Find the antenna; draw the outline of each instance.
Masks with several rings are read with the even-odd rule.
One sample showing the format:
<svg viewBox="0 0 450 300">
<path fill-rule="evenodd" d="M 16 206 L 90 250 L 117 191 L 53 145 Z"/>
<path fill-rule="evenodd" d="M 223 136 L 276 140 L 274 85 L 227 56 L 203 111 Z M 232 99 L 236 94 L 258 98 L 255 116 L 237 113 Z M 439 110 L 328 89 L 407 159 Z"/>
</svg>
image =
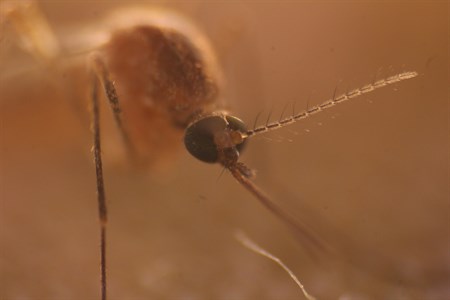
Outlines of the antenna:
<svg viewBox="0 0 450 300">
<path fill-rule="evenodd" d="M 377 81 L 373 83 L 367 84 L 362 87 L 353 90 L 331 99 L 319 105 L 313 106 L 312 108 L 308 108 L 302 112 L 291 116 L 284 119 L 263 125 L 247 131 L 243 134 L 243 138 L 247 138 L 270 131 L 281 128 L 307 118 L 314 114 L 328 109 L 336 105 L 346 101 L 374 91 L 375 90 L 398 82 L 416 77 L 420 74 L 414 71 L 412 72 L 403 72 Z"/>
</svg>

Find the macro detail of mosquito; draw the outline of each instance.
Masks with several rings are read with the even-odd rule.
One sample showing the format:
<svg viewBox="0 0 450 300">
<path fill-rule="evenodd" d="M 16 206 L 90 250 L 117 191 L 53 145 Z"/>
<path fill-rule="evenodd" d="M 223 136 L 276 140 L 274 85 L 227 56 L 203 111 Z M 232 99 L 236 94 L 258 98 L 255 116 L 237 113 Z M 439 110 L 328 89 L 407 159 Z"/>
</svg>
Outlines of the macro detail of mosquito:
<svg viewBox="0 0 450 300">
<path fill-rule="evenodd" d="M 87 51 L 87 68 L 91 79 L 90 96 L 91 127 L 93 132 L 93 152 L 96 174 L 100 233 L 101 299 L 107 299 L 107 277 L 106 232 L 108 219 L 102 160 L 100 117 L 99 103 L 102 91 L 110 106 L 132 164 L 139 166 L 151 165 L 157 153 L 183 140 L 187 151 L 202 162 L 218 164 L 224 168 L 250 193 L 289 227 L 310 255 L 314 257 L 317 251 L 333 252 L 332 248 L 295 218 L 283 210 L 253 181 L 254 171 L 240 160 L 240 155 L 251 137 L 291 125 L 337 105 L 384 87 L 418 76 L 418 72 L 403 72 L 365 85 L 340 95 L 333 95 L 331 99 L 300 112 L 294 112 L 288 117 L 248 129 L 243 121 L 223 109 L 222 88 L 222 75 L 213 51 L 206 38 L 189 22 L 179 16 L 156 11 L 139 10 L 129 14 L 126 22 L 118 22 L 105 40 L 92 50 Z M 5 15 L 13 25 L 27 50 L 43 61 L 50 62 L 62 55 L 49 26 L 33 2 L 24 5 L 12 5 Z M 161 145 L 155 150 L 154 145 Z"/>
</svg>

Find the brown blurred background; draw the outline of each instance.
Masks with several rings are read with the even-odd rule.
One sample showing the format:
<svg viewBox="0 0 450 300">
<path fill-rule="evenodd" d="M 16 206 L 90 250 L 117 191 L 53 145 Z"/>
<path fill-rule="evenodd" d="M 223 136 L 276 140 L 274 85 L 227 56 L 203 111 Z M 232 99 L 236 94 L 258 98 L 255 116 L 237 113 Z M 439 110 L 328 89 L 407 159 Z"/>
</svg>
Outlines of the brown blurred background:
<svg viewBox="0 0 450 300">
<path fill-rule="evenodd" d="M 321 253 L 315 262 L 281 222 L 254 199 L 227 174 L 220 176 L 221 168 L 194 161 L 180 145 L 180 157 L 169 169 L 158 172 L 135 172 L 117 165 L 112 158 L 114 143 L 104 140 L 106 184 L 110 218 L 108 230 L 108 278 L 110 299 L 303 299 L 297 287 L 278 266 L 242 247 L 233 237 L 235 229 L 242 229 L 253 239 L 283 260 L 297 275 L 309 291 L 319 299 L 449 299 L 450 291 L 448 136 L 449 30 L 448 4 L 441 2 L 344 3 L 268 2 L 159 2 L 160 6 L 171 8 L 193 19 L 216 47 L 227 79 L 226 94 L 233 112 L 251 125 L 262 109 L 262 123 L 271 109 L 275 120 L 285 105 L 295 100 L 298 109 L 320 103 L 332 96 L 335 86 L 341 92 L 402 71 L 418 71 L 419 77 L 378 91 L 261 138 L 256 136 L 241 159 L 258 171 L 257 183 L 281 205 L 307 224 L 339 252 L 338 258 Z M 1 41 L 0 122 L 0 299 L 99 299 L 98 227 L 94 172 L 90 151 L 91 144 L 89 130 L 65 99 L 68 91 L 26 53 L 17 48 L 13 35 L 5 30 Z M 72 34 L 83 26 L 95 28 L 96 21 L 112 9 L 124 6 L 121 2 L 81 2 L 47 1 L 40 6 L 66 46 Z M 86 86 L 73 69 L 67 68 L 61 73 L 82 95 Z M 110 114 L 104 114 L 107 123 L 111 123 Z M 29 71 L 16 72 L 20 67 Z"/>
</svg>

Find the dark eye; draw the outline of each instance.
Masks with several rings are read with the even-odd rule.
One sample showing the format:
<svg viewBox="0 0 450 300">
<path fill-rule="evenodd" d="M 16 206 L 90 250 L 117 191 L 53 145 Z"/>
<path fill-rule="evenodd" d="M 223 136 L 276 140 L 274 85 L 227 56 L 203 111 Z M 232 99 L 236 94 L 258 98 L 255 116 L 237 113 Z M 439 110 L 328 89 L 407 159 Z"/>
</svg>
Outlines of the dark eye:
<svg viewBox="0 0 450 300">
<path fill-rule="evenodd" d="M 185 146 L 190 154 L 202 161 L 209 163 L 217 163 L 219 159 L 219 150 L 214 138 L 217 135 L 223 132 L 230 131 L 238 131 L 244 133 L 246 132 L 246 125 L 239 119 L 232 116 L 220 116 L 214 115 L 205 117 L 191 124 L 186 130 L 184 141 Z M 245 147 L 246 141 L 243 142 L 234 146 L 239 153 Z"/>
</svg>

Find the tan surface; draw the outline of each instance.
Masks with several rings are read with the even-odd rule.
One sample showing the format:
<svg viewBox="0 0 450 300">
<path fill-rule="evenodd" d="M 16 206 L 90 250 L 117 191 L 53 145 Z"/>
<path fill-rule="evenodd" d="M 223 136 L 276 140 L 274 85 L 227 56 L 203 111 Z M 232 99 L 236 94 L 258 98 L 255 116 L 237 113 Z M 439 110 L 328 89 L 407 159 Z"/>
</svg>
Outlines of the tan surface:
<svg viewBox="0 0 450 300">
<path fill-rule="evenodd" d="M 330 97 L 336 84 L 341 91 L 370 82 L 379 68 L 384 75 L 407 70 L 419 71 L 420 77 L 371 94 L 268 136 L 270 140 L 256 137 L 241 158 L 258 171 L 257 182 L 281 205 L 306 222 L 333 245 L 347 253 L 342 257 L 355 256 L 365 267 L 357 269 L 319 257 L 319 264 L 314 263 L 281 222 L 268 212 L 226 174 L 220 176 L 221 168 L 196 162 L 180 147 L 180 158 L 166 171 L 158 173 L 133 172 L 117 166 L 112 157 L 117 153 L 109 139 L 104 144 L 105 155 L 110 157 L 105 170 L 110 219 L 108 230 L 108 278 L 110 299 L 302 299 L 299 290 L 279 267 L 242 247 L 232 236 L 238 227 L 283 260 L 297 275 L 311 293 L 321 299 L 445 299 L 449 297 L 449 257 L 448 116 L 448 8 L 443 4 L 277 4 L 268 2 L 264 4 L 202 4 L 166 5 L 193 17 L 217 47 L 228 82 L 227 94 L 234 112 L 251 125 L 260 109 L 273 107 L 275 119 L 286 103 L 295 100 L 299 109 L 305 107 L 311 93 L 310 106 Z M 76 114 L 63 99 L 64 91 L 56 86 L 44 71 L 38 68 L 33 72 L 0 81 L 1 202 L 0 217 L 0 299 L 98 299 L 98 233 L 93 164 L 90 157 L 90 136 L 87 127 L 80 126 Z M 74 3 L 53 2 L 42 5 L 51 22 L 66 40 L 71 40 L 64 30 L 98 19 L 114 5 L 97 2 L 89 6 Z M 18 65 L 33 66 L 33 60 L 14 48 L 9 37 L 2 40 L 2 76 Z M 394 269 L 404 275 L 392 278 Z"/>
</svg>

